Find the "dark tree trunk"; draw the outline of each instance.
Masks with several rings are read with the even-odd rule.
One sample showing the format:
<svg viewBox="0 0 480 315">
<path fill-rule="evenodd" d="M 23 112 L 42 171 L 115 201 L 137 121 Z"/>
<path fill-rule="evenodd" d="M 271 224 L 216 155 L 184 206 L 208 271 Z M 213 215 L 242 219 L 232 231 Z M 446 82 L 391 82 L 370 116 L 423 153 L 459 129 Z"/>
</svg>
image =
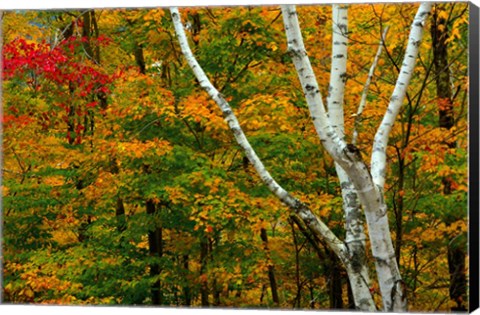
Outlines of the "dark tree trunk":
<svg viewBox="0 0 480 315">
<path fill-rule="evenodd" d="M 207 265 L 208 251 L 208 244 L 207 240 L 205 236 L 203 236 L 200 241 L 200 272 L 202 276 L 201 287 L 200 286 L 201 300 L 201 305 L 204 306 L 209 306 L 209 302 L 208 297 L 209 293 L 208 288 L 208 279 L 206 274 L 207 268 L 206 263 Z"/>
<path fill-rule="evenodd" d="M 184 300 L 185 306 L 190 306 L 191 304 L 191 292 L 190 287 L 187 282 L 187 284 L 185 284 L 183 288 L 184 296 Z M 189 272 L 189 255 L 183 255 L 183 267 L 185 271 L 185 276 L 187 276 Z"/>
<path fill-rule="evenodd" d="M 118 197 L 117 199 L 116 206 L 116 211 L 117 229 L 120 233 L 121 232 L 125 231 L 126 227 L 126 223 L 125 210 L 124 204 L 122 198 Z"/>
<path fill-rule="evenodd" d="M 329 276 L 329 293 L 330 309 L 344 309 L 342 294 L 343 296 L 342 281 L 342 272 L 341 263 L 333 251 L 329 251 L 329 255 L 331 264 L 329 269 L 330 273 Z"/>
<path fill-rule="evenodd" d="M 96 39 L 98 39 L 99 35 L 99 30 L 94 10 L 93 10 L 91 11 L 90 12 L 91 17 L 91 21 L 93 28 L 93 33 Z M 100 46 L 97 44 L 96 44 L 93 51 L 93 57 L 98 64 L 102 63 L 101 62 L 100 57 Z"/>
<path fill-rule="evenodd" d="M 213 294 L 213 306 L 219 306 L 221 302 L 220 301 L 220 297 L 221 291 L 218 285 L 216 277 L 214 275 L 212 282 L 212 286 L 211 290 Z M 208 255 L 210 262 L 214 263 L 214 255 L 213 257 L 214 250 L 214 238 L 207 237 L 208 243 Z M 218 243 L 219 241 L 217 238 L 215 241 Z"/>
<path fill-rule="evenodd" d="M 350 309 L 355 310 L 356 308 L 353 294 L 351 286 L 350 281 L 347 281 L 348 300 L 348 309 Z"/>
<path fill-rule="evenodd" d="M 117 196 L 116 204 L 115 209 L 116 222 L 117 226 L 117 232 L 121 232 L 125 231 L 127 226 L 125 208 L 123 200 L 121 197 Z M 116 158 L 113 158 L 110 162 L 110 172 L 114 175 L 118 174 L 120 170 L 118 165 L 117 162 Z"/>
<path fill-rule="evenodd" d="M 136 63 L 139 68 L 139 72 L 142 74 L 146 74 L 146 66 L 144 58 L 143 48 L 142 45 L 135 42 L 134 47 L 134 55 Z"/>
<path fill-rule="evenodd" d="M 278 291 L 275 275 L 274 267 L 273 262 L 269 261 L 268 268 L 268 277 L 269 279 L 273 302 L 278 306 L 280 304 L 279 300 Z M 266 229 L 262 228 L 261 231 L 261 236 L 268 259 L 269 260 L 270 260 L 270 254 L 268 246 L 268 238 Z"/>
<path fill-rule="evenodd" d="M 448 45 L 445 41 L 449 38 L 448 21 L 442 17 L 439 17 L 439 11 L 442 10 L 442 5 L 438 4 L 434 7 L 431 26 L 432 45 L 433 49 L 436 82 L 437 98 L 439 109 L 439 126 L 448 130 L 452 128 L 455 124 L 452 96 L 452 91 L 450 85 L 450 78 L 448 58 Z M 466 258 L 466 247 L 461 241 L 457 245 L 454 239 L 449 240 L 448 251 L 448 259 L 450 278 L 450 299 L 456 302 L 456 307 L 452 307 L 452 311 L 467 311 L 466 304 L 467 301 L 466 296 L 467 291 L 465 260 Z M 442 179 L 444 187 L 443 191 L 446 196 L 452 193 L 451 180 L 448 176 Z M 448 146 L 452 148 L 456 147 L 456 141 L 448 141 Z"/>
<path fill-rule="evenodd" d="M 74 144 L 76 139 L 75 122 L 75 108 L 73 104 L 69 106 L 68 118 L 67 125 L 67 139 L 70 145 Z"/>
<path fill-rule="evenodd" d="M 450 83 L 450 77 L 448 59 L 448 45 L 446 41 L 449 37 L 447 21 L 445 19 L 438 16 L 440 6 L 436 4 L 432 18 L 431 30 L 432 40 L 432 45 L 434 56 L 433 60 L 434 64 L 436 81 L 437 98 L 439 106 L 439 126 L 443 128 L 449 129 L 454 126 L 454 116 L 452 100 L 452 93 Z"/>
<path fill-rule="evenodd" d="M 159 226 L 155 226 L 153 230 L 148 233 L 149 252 L 152 257 L 156 257 L 161 258 L 163 255 L 163 247 L 162 228 Z M 163 294 L 161 290 L 161 284 L 158 279 L 152 286 L 151 290 L 152 300 L 152 305 L 163 305 Z M 152 200 L 146 200 L 146 210 L 148 215 L 155 216 L 157 209 L 155 204 Z M 153 262 L 150 267 L 150 275 L 153 277 L 158 276 L 161 272 L 161 268 L 158 262 Z"/>
<path fill-rule="evenodd" d="M 394 195 L 393 210 L 395 217 L 395 252 L 397 264 L 400 264 L 401 249 L 403 241 L 403 217 L 404 199 L 403 194 L 398 194 L 398 196 Z M 398 163 L 399 167 L 398 191 L 403 193 L 404 187 L 405 182 L 404 178 L 405 170 L 404 159 L 399 153 L 399 159 Z"/>
<path fill-rule="evenodd" d="M 448 250 L 448 261 L 450 277 L 450 286 L 449 291 L 451 299 L 456 302 L 457 306 L 450 308 L 454 312 L 466 312 L 467 310 L 465 303 L 467 302 L 466 297 L 467 285 L 467 281 L 465 271 L 466 267 L 465 264 L 466 260 L 465 249 L 463 244 L 455 244 L 455 240 L 453 240 L 452 244 L 449 245 Z"/>
<path fill-rule="evenodd" d="M 300 308 L 301 304 L 302 290 L 303 289 L 302 282 L 300 278 L 300 256 L 299 256 L 301 249 L 298 242 L 294 222 L 293 220 L 289 220 L 290 225 L 292 233 L 293 243 L 295 251 L 295 281 L 297 290 L 296 295 L 293 301 L 293 307 L 296 308 Z"/>
<path fill-rule="evenodd" d="M 100 48 L 98 44 L 94 42 L 94 46 L 91 41 L 92 35 L 96 40 L 99 36 L 99 31 L 97 22 L 94 10 L 91 10 L 83 14 L 83 18 L 82 35 L 83 39 L 82 44 L 87 58 L 94 62 L 96 64 L 100 64 Z M 94 97 L 96 97 L 100 103 L 100 106 L 103 110 L 107 108 L 107 97 L 105 93 L 101 91 L 96 92 Z"/>
<path fill-rule="evenodd" d="M 91 28 L 92 24 L 91 17 L 91 11 L 89 11 L 83 14 L 83 18 L 82 35 L 83 39 L 82 44 L 86 54 L 89 59 L 94 60 L 94 57 L 90 41 L 91 33 Z"/>
<path fill-rule="evenodd" d="M 195 46 L 198 46 L 199 42 L 199 36 L 202 26 L 201 28 L 201 24 L 200 15 L 197 13 L 195 13 L 191 15 L 191 26 L 192 38 Z"/>
</svg>

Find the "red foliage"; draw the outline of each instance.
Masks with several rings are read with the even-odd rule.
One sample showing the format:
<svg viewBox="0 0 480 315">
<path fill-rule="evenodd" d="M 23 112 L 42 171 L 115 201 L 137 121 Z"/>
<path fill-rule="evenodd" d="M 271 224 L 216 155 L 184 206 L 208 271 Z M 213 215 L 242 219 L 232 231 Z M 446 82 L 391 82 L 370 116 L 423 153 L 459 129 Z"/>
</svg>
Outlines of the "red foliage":
<svg viewBox="0 0 480 315">
<path fill-rule="evenodd" d="M 62 41 L 58 46 L 53 47 L 49 44 L 43 43 L 29 43 L 24 39 L 20 38 L 6 44 L 3 49 L 4 59 L 4 67 L 3 69 L 4 79 L 10 79 L 14 77 L 20 77 L 41 78 L 50 83 L 55 83 L 61 87 L 69 83 L 73 84 L 75 92 L 78 96 L 84 97 L 93 93 L 109 93 L 108 85 L 113 81 L 114 76 L 103 73 L 96 67 L 83 61 L 76 61 L 75 49 L 81 44 L 82 38 L 71 37 L 67 40 Z M 99 37 L 98 43 L 103 45 L 108 44 L 111 40 L 104 37 Z M 27 79 L 26 82 L 30 84 L 34 84 L 40 80 Z M 38 91 L 42 91 L 42 86 L 40 86 Z M 70 91 L 59 91 L 62 92 L 72 92 Z"/>
<path fill-rule="evenodd" d="M 93 62 L 85 62 L 80 46 L 88 39 L 79 37 L 72 37 L 62 41 L 58 45 L 53 46 L 44 42 L 40 43 L 29 42 L 21 37 L 3 46 L 3 72 L 4 80 L 15 79 L 25 83 L 24 87 L 29 88 L 36 93 L 50 99 L 55 99 L 57 103 L 49 104 L 63 109 L 68 116 L 73 106 L 77 116 L 83 116 L 90 110 L 95 109 L 100 102 L 93 99 L 105 98 L 110 92 L 109 86 L 117 76 L 107 74 Z M 15 119 L 20 123 L 34 122 L 34 119 L 21 116 L 13 109 L 3 117 L 3 122 L 7 124 Z M 110 44 L 112 40 L 104 36 L 89 39 L 96 45 L 103 46 Z M 75 130 L 77 134 L 75 142 L 80 142 L 79 134 L 84 128 L 79 124 Z M 70 143 L 72 135 L 68 134 L 67 138 Z"/>
</svg>

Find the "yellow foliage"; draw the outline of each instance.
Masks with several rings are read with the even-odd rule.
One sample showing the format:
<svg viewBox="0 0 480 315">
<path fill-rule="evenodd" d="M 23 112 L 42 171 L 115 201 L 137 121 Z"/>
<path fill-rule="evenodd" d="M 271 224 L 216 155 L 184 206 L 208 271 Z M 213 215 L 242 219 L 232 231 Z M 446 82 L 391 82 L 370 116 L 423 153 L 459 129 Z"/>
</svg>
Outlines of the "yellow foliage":
<svg viewBox="0 0 480 315">
<path fill-rule="evenodd" d="M 50 177 L 45 177 L 43 180 L 44 183 L 51 186 L 60 186 L 64 184 L 65 180 L 63 176 L 48 176 Z"/>
</svg>

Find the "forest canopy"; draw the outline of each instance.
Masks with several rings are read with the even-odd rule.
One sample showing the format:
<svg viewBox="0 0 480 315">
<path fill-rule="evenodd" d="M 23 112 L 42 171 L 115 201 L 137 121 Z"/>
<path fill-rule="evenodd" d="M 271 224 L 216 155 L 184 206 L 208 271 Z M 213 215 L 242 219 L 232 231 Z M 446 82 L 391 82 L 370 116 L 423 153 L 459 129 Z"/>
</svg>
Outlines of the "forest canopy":
<svg viewBox="0 0 480 315">
<path fill-rule="evenodd" d="M 468 307 L 467 201 L 468 197 L 468 3 L 436 3 L 423 16 L 420 4 L 355 4 L 347 6 L 315 5 L 291 7 L 180 7 L 176 26 L 174 9 L 94 9 L 43 11 L 6 11 L 2 13 L 3 167 L 2 171 L 3 207 L 3 303 L 193 306 L 316 309 L 393 309 L 400 287 L 411 311 L 465 311 Z M 307 93 L 313 86 L 303 84 L 286 26 L 292 16 L 298 17 L 305 49 L 335 134 L 373 179 L 381 204 L 392 245 L 395 282 L 391 302 L 386 300 L 369 212 L 351 172 L 342 175 L 338 161 L 319 134 Z M 316 231 L 302 210 L 297 212 L 271 191 L 249 152 L 238 141 L 240 129 L 261 163 L 278 185 L 328 227 L 328 234 Z M 377 185 L 375 169 L 376 135 L 399 87 L 405 91 L 384 147 L 383 185 Z M 182 31 L 194 57 L 228 110 L 209 95 L 179 41 Z M 370 302 L 360 303 L 352 276 L 359 267 Z M 412 47 L 416 50 L 411 77 L 402 88 L 402 71 Z M 416 28 L 424 34 L 416 43 L 410 42 Z M 352 256 L 345 256 L 337 250 L 344 247 Z M 339 42 L 346 52 L 335 53 Z M 232 114 L 240 127 L 232 128 Z M 351 200 L 346 190 L 355 193 Z"/>
</svg>

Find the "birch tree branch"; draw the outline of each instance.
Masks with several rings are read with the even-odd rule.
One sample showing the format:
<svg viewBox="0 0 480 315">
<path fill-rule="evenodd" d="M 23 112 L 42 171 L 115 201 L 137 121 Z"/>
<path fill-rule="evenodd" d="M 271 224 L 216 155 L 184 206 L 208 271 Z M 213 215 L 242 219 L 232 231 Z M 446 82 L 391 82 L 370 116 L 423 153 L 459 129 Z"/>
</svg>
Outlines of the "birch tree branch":
<svg viewBox="0 0 480 315">
<path fill-rule="evenodd" d="M 296 11 L 294 6 L 283 5 L 282 9 L 289 50 L 309 106 L 316 130 L 323 144 L 334 160 L 345 170 L 352 182 L 365 211 L 365 217 L 367 221 L 372 253 L 375 263 L 384 309 L 386 311 L 402 312 L 407 310 L 407 301 L 404 286 L 395 257 L 387 215 L 387 206 L 384 199 L 383 190 L 380 186 L 375 185 L 370 172 L 363 161 L 359 152 L 355 145 L 347 144 L 333 129 L 323 106 L 314 75 L 304 47 Z M 415 43 L 417 47 L 420 42 L 416 39 Z M 419 11 L 423 12 L 424 4 Z"/>
<path fill-rule="evenodd" d="M 424 2 L 419 7 L 411 26 L 408 43 L 399 75 L 397 80 L 386 112 L 375 136 L 373 146 L 371 161 L 371 170 L 373 181 L 382 191 L 385 183 L 386 163 L 386 152 L 389 136 L 396 118 L 399 112 L 406 94 L 408 85 L 412 76 L 419 50 L 419 48 L 423 35 L 423 28 L 427 18 L 431 9 L 432 3 L 428 2 Z"/>
<path fill-rule="evenodd" d="M 332 46 L 330 80 L 327 99 L 327 105 L 330 122 L 334 131 L 343 139 L 344 133 L 344 113 L 343 108 L 345 85 L 347 75 L 346 71 L 347 65 L 347 48 L 348 40 L 347 36 L 348 30 L 348 7 L 345 5 L 334 4 L 332 10 Z"/>
<path fill-rule="evenodd" d="M 373 183 L 370 173 L 362 159 L 358 150 L 355 146 L 347 145 L 332 127 L 329 117 L 326 113 L 314 74 L 304 46 L 296 11 L 295 6 L 283 5 L 282 10 L 289 50 L 305 95 L 310 111 L 314 125 L 322 143 L 328 152 L 348 175 L 362 204 L 365 208 L 365 212 L 369 230 L 370 239 L 372 243 L 372 251 L 376 264 L 376 268 L 385 309 L 391 309 L 393 296 L 391 296 L 393 285 L 397 279 L 401 279 L 395 259 L 386 212 L 386 206 L 378 189 Z M 360 309 L 367 309 L 374 308 L 371 298 L 365 291 L 365 286 L 360 277 L 361 271 L 357 269 L 352 271 L 347 269 L 350 281 L 356 284 L 351 288 L 359 291 L 355 292 L 365 298 L 355 302 Z M 347 203 L 350 199 L 343 200 Z"/>
<path fill-rule="evenodd" d="M 376 308 L 373 298 L 369 289 L 371 285 L 368 266 L 366 260 L 365 242 L 366 238 L 363 225 L 362 215 L 358 198 L 355 188 L 349 177 L 340 165 L 335 161 L 335 168 L 339 179 L 343 201 L 342 205 L 345 216 L 345 224 L 346 236 L 345 241 L 352 259 L 357 262 L 357 270 L 358 275 L 354 276 L 350 273 L 349 278 L 351 285 L 355 303 L 357 308 L 363 311 L 374 311 Z M 333 129 L 341 139 L 344 139 L 344 112 L 343 107 L 345 90 L 345 86 L 347 75 L 348 27 L 348 6 L 334 4 L 332 8 L 332 44 L 330 80 L 327 99 L 327 104 L 329 119 Z M 357 281 L 356 276 L 361 278 L 361 284 Z"/>
<path fill-rule="evenodd" d="M 361 116 L 365 107 L 366 103 L 367 96 L 372 79 L 380 56 L 382 52 L 385 40 L 389 27 L 387 26 L 384 31 L 381 38 L 378 49 L 373 62 L 370 68 L 366 82 L 364 86 L 361 99 L 355 118 L 354 125 L 354 129 L 352 139 L 352 144 L 356 145 L 358 136 L 358 128 L 362 120 Z"/>
<path fill-rule="evenodd" d="M 346 144 L 340 136 L 335 131 L 331 125 L 323 103 L 322 97 L 309 59 L 305 49 L 301 32 L 298 21 L 297 13 L 294 5 L 282 5 L 281 9 L 287 37 L 288 50 L 290 53 L 305 95 L 315 129 L 322 143 L 328 152 L 334 157 L 340 158 L 342 150 L 346 149 Z"/>
<path fill-rule="evenodd" d="M 337 238 L 333 232 L 308 208 L 308 206 L 289 194 L 285 189 L 278 184 L 266 169 L 247 139 L 238 121 L 229 104 L 222 95 L 211 83 L 193 55 L 189 46 L 179 12 L 175 6 L 170 9 L 175 29 L 176 34 L 178 38 L 182 52 L 195 75 L 201 86 L 217 104 L 221 110 L 236 140 L 255 169 L 263 182 L 269 189 L 273 193 L 285 204 L 299 216 L 314 233 L 321 236 L 332 249 L 337 254 L 341 260 L 345 262 L 347 258 L 345 244 Z"/>
</svg>

